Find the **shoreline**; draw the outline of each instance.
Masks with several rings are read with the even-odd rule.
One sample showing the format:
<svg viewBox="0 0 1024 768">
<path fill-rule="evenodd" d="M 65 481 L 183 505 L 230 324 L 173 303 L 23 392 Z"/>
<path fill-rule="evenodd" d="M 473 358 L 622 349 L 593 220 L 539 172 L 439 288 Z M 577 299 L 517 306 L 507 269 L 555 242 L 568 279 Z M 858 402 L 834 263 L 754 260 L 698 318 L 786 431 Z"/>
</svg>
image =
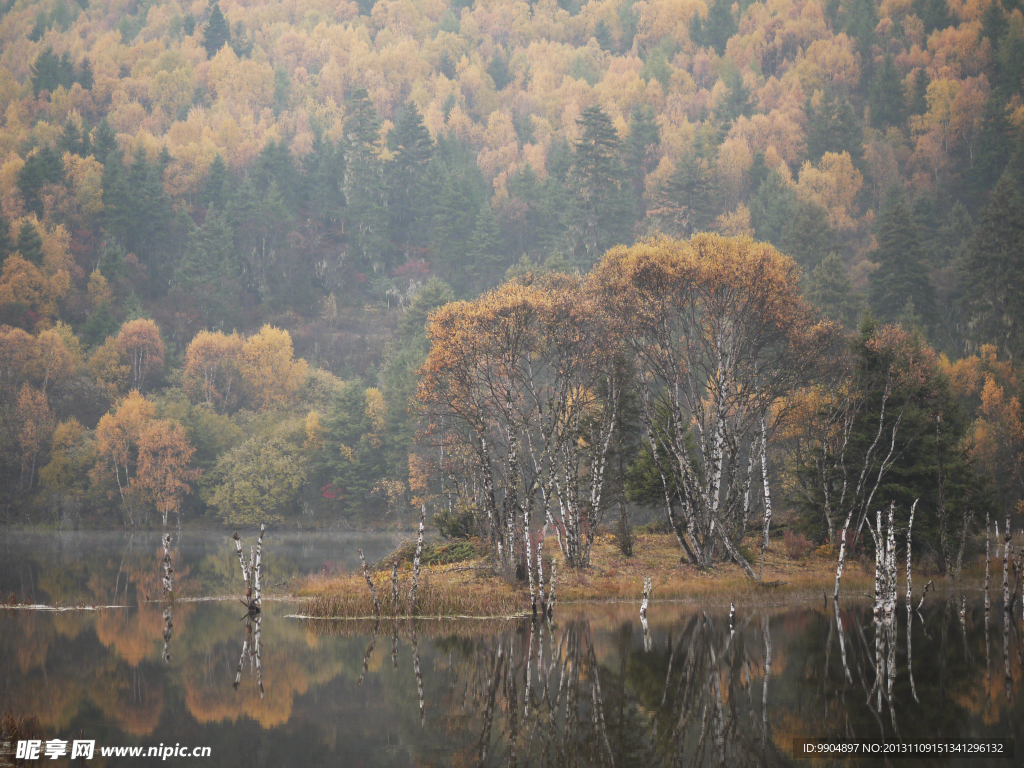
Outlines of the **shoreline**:
<svg viewBox="0 0 1024 768">
<path fill-rule="evenodd" d="M 751 582 L 734 563 L 722 563 L 712 571 L 702 572 L 694 566 L 680 562 L 678 546 L 671 534 L 643 534 L 636 536 L 633 558 L 620 555 L 613 535 L 599 536 L 594 543 L 590 568 L 576 571 L 565 568 L 560 553 L 554 553 L 558 568 L 555 615 L 564 607 L 607 604 L 640 604 L 644 578 L 649 575 L 654 582 L 650 603 L 708 606 L 769 606 L 820 601 L 831 603 L 835 579 L 835 559 L 824 552 L 815 552 L 798 561 L 785 556 L 781 541 L 773 542 L 765 554 L 763 583 Z M 375 611 L 370 591 L 362 572 L 331 576 L 311 575 L 291 586 L 296 597 L 307 600 L 302 618 L 317 619 L 405 620 L 409 618 L 486 617 L 511 618 L 532 616 L 528 584 L 509 584 L 481 557 L 454 564 L 422 566 L 415 611 L 407 603 L 412 571 L 406 562 L 399 569 L 399 601 L 394 605 L 389 555 L 369 570 L 383 608 L 380 614 Z M 874 559 L 848 560 L 839 599 L 870 599 L 874 588 Z M 934 581 L 933 590 L 939 594 L 953 590 L 975 591 L 977 562 L 969 564 L 958 583 L 951 577 L 915 570 L 915 599 L 929 579 Z"/>
</svg>

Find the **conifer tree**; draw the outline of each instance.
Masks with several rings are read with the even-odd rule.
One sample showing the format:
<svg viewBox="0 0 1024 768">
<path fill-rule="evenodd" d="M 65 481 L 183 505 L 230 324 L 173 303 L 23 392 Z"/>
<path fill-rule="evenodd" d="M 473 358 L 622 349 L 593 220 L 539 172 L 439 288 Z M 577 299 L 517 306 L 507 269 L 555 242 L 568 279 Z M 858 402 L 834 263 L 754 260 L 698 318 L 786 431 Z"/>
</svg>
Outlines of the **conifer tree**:
<svg viewBox="0 0 1024 768">
<path fill-rule="evenodd" d="M 62 135 L 58 142 L 58 148 L 61 153 L 65 152 L 69 152 L 83 157 L 89 155 L 89 133 L 80 131 L 77 124 L 69 117 L 65 123 Z"/>
<path fill-rule="evenodd" d="M 849 101 L 839 97 L 826 87 L 817 106 L 812 98 L 808 98 L 805 107 L 808 122 L 807 133 L 807 148 L 808 158 L 813 164 L 817 164 L 826 152 L 840 153 L 848 152 L 855 165 L 859 165 L 863 156 L 863 134 Z"/>
<path fill-rule="evenodd" d="M 729 38 L 736 34 L 738 28 L 735 20 L 732 15 L 731 4 L 725 0 L 715 0 L 709 6 L 706 20 L 702 20 L 699 14 L 695 13 L 691 19 L 690 32 L 691 40 L 698 46 L 713 48 L 718 55 L 723 55 Z"/>
<path fill-rule="evenodd" d="M 855 329 L 863 311 L 864 303 L 863 298 L 855 291 L 842 259 L 838 254 L 832 252 L 826 256 L 811 274 L 807 291 L 807 298 L 818 307 L 831 319 L 849 330 Z"/>
<path fill-rule="evenodd" d="M 193 230 L 183 257 L 174 274 L 173 283 L 188 295 L 200 311 L 204 325 L 220 326 L 231 314 L 239 299 L 237 287 L 238 268 L 234 256 L 234 245 L 230 226 L 225 215 L 215 208 L 209 208 L 204 226 Z"/>
<path fill-rule="evenodd" d="M 203 205 L 207 207 L 216 207 L 223 211 L 225 207 L 225 186 L 227 179 L 227 169 L 222 156 L 218 152 L 210 166 L 200 199 Z"/>
<path fill-rule="evenodd" d="M 346 204 L 346 227 L 356 257 L 376 272 L 383 268 L 387 238 L 387 191 L 384 184 L 383 167 L 375 150 L 380 125 L 376 110 L 365 89 L 357 89 L 352 96 L 345 125 L 344 162 L 345 166 L 344 189 Z"/>
<path fill-rule="evenodd" d="M 978 192 L 986 190 L 997 182 L 1013 152 L 1013 129 L 1008 117 L 1008 105 L 996 91 L 987 99 L 983 109 L 981 127 L 978 137 L 975 161 L 971 170 L 974 187 Z"/>
<path fill-rule="evenodd" d="M 230 28 L 219 7 L 219 3 L 214 2 L 204 33 L 204 39 L 203 44 L 209 58 L 213 58 L 230 39 Z"/>
<path fill-rule="evenodd" d="M 875 32 L 878 22 L 878 15 L 875 0 L 852 0 L 843 4 L 845 13 L 845 32 L 855 41 L 861 64 L 861 83 L 862 87 L 871 82 L 873 78 L 873 48 L 875 41 Z"/>
<path fill-rule="evenodd" d="M 734 121 L 739 117 L 749 115 L 753 107 L 750 91 L 746 86 L 741 75 L 738 71 L 731 71 L 724 79 L 728 87 L 725 96 L 716 109 L 716 114 L 719 124 L 718 134 L 720 139 L 724 138 L 730 129 Z"/>
<path fill-rule="evenodd" d="M 936 301 L 935 290 L 925 269 L 924 258 L 916 226 L 910 211 L 902 198 L 890 196 L 889 204 L 883 214 L 877 238 L 878 247 L 871 257 L 880 267 L 871 275 L 871 305 L 878 318 L 889 321 L 897 319 L 911 299 L 926 328 L 932 327 L 936 319 Z"/>
<path fill-rule="evenodd" d="M 570 225 L 574 241 L 573 245 L 581 264 L 591 264 L 612 245 L 629 242 L 632 213 L 631 197 L 625 183 L 625 174 L 619 154 L 621 141 L 611 120 L 601 107 L 595 105 L 585 109 L 576 122 L 580 129 L 580 137 L 575 143 L 570 174 L 571 188 L 575 191 L 570 216 Z"/>
<path fill-rule="evenodd" d="M 94 129 L 92 143 L 95 156 L 104 166 L 105 172 L 108 158 L 112 152 L 118 151 L 118 147 L 115 134 L 106 117 L 104 117 Z"/>
<path fill-rule="evenodd" d="M 505 270 L 502 256 L 500 231 L 490 203 L 485 201 L 480 207 L 476 217 L 474 228 L 468 244 L 467 261 L 468 272 L 473 276 L 476 289 L 481 290 L 494 286 Z"/>
<path fill-rule="evenodd" d="M 450 166 L 442 176 L 434 213 L 432 233 L 434 255 L 439 273 L 448 277 L 449 282 L 454 282 L 465 269 L 469 241 L 472 234 L 479 204 L 478 193 L 467 174 Z"/>
<path fill-rule="evenodd" d="M 905 119 L 905 98 L 902 80 L 896 67 L 892 55 L 888 54 L 885 58 L 883 65 L 877 74 L 871 88 L 871 121 L 873 126 L 880 129 L 902 125 Z"/>
<path fill-rule="evenodd" d="M 1024 353 L 1024 204 L 1019 190 L 1006 173 L 992 190 L 966 254 L 960 278 L 967 335 L 972 347 L 977 348 L 984 344 L 994 344 L 1000 353 L 1016 359 Z"/>
<path fill-rule="evenodd" d="M 315 136 L 312 150 L 303 161 L 306 179 L 305 188 L 310 207 L 322 225 L 333 231 L 335 222 L 340 221 L 344 207 L 344 194 L 342 188 L 344 176 L 344 157 L 340 148 L 332 141 L 318 132 Z"/>
<path fill-rule="evenodd" d="M 687 237 L 695 232 L 710 231 L 719 212 L 719 191 L 713 171 L 706 160 L 690 153 L 683 156 L 670 177 L 658 190 L 651 208 L 647 212 L 648 218 L 658 231 L 678 237 Z"/>
<path fill-rule="evenodd" d="M 611 32 L 606 22 L 602 19 L 598 19 L 595 24 L 594 33 L 594 37 L 602 51 L 612 52 L 614 48 L 614 42 L 611 35 Z"/>
<path fill-rule="evenodd" d="M 87 57 L 82 61 L 77 78 L 77 82 L 86 90 L 91 90 L 94 82 L 94 76 L 91 64 Z"/>
<path fill-rule="evenodd" d="M 387 137 L 392 159 L 385 168 L 391 239 L 402 258 L 408 261 L 413 246 L 425 244 L 427 214 L 431 202 L 424 186 L 425 174 L 433 149 L 433 141 L 414 102 L 409 102 L 394 128 Z"/>
<path fill-rule="evenodd" d="M 63 162 L 57 151 L 50 147 L 45 146 L 40 148 L 27 158 L 17 175 L 17 184 L 28 210 L 35 213 L 39 218 L 43 217 L 43 202 L 40 194 L 44 186 L 51 184 L 60 184 L 64 178 Z"/>
<path fill-rule="evenodd" d="M 924 30 L 926 35 L 930 35 L 933 31 L 945 29 L 953 24 L 949 10 L 947 0 L 914 0 L 913 4 L 915 13 L 924 23 Z"/>
<path fill-rule="evenodd" d="M 120 280 L 127 277 L 127 268 L 126 253 L 122 245 L 115 238 L 107 238 L 102 245 L 97 268 L 108 284 L 113 286 Z"/>
<path fill-rule="evenodd" d="M 751 220 L 757 238 L 780 247 L 785 238 L 786 232 L 796 215 L 799 205 L 794 192 L 791 187 L 777 170 L 773 169 L 768 174 L 749 201 Z"/>
<path fill-rule="evenodd" d="M 642 209 L 645 177 L 657 166 L 660 153 L 660 132 L 654 111 L 649 105 L 635 107 L 631 114 L 629 122 L 630 133 L 626 143 L 627 170 L 631 179 L 637 203 L 641 208 L 638 212 L 641 219 L 644 214 Z"/>
<path fill-rule="evenodd" d="M 28 261 L 37 266 L 42 266 L 44 257 L 43 250 L 43 242 L 34 224 L 29 219 L 25 219 L 19 229 L 17 241 L 17 251 Z"/>
</svg>

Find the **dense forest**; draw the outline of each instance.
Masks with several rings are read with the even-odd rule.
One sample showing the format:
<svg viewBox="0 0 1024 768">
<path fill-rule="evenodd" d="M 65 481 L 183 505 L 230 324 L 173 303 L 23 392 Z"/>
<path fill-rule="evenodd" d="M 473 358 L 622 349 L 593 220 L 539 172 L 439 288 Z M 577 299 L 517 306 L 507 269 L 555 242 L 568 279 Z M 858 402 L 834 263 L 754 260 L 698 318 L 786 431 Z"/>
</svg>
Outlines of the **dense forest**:
<svg viewBox="0 0 1024 768">
<path fill-rule="evenodd" d="M 830 424 L 846 424 L 847 443 L 870 465 L 870 426 L 898 400 L 905 445 L 881 491 L 886 500 L 928 496 L 945 557 L 966 520 L 1014 509 L 1024 494 L 1021 356 L 1024 346 L 1024 18 L 1019 0 L 740 0 L 571 0 L 532 2 L 395 0 L 335 2 L 7 1 L 0 3 L 0 505 L 7 521 L 137 525 L 183 518 L 316 525 L 398 523 L 425 499 L 440 500 L 456 475 L 425 457 L 432 442 L 430 387 L 416 375 L 444 333 L 427 319 L 442 305 L 484 310 L 511 290 L 584 292 L 611 269 L 605 252 L 663 235 L 683 240 L 708 231 L 791 257 L 781 291 L 846 331 L 842 365 L 773 393 L 732 459 L 764 470 L 761 505 L 770 506 L 769 474 L 778 506 L 799 513 L 809 537 L 834 543 L 846 510 L 830 506 L 828 487 L 837 480 Z M 710 464 L 659 478 L 657 444 L 685 451 L 687 426 L 659 427 L 666 415 L 623 394 L 606 458 L 617 468 L 601 503 L 691 504 L 685 484 L 703 482 Z M 450 494 L 442 524 L 450 533 L 464 526 Z M 842 406 L 828 393 L 856 391 Z"/>
</svg>

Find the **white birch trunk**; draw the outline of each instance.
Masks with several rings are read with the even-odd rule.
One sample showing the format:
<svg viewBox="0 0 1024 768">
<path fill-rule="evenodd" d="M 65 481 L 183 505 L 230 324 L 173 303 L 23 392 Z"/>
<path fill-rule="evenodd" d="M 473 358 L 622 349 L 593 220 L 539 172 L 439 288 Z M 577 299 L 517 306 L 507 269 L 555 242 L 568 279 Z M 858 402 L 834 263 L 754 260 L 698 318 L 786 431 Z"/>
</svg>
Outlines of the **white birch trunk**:
<svg viewBox="0 0 1024 768">
<path fill-rule="evenodd" d="M 410 596 L 409 611 L 411 616 L 415 610 L 415 603 L 420 571 L 420 559 L 422 552 L 423 545 L 424 523 L 426 511 L 426 503 L 421 504 L 421 512 L 419 521 L 417 545 L 413 565 L 413 577 Z"/>
</svg>

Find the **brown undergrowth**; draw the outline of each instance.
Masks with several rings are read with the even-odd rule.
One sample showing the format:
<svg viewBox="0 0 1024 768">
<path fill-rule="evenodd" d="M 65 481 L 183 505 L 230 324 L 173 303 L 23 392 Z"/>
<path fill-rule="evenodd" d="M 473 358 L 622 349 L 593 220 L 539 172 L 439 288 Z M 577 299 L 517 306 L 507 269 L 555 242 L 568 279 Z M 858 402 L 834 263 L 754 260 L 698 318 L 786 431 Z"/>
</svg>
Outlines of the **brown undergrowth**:
<svg viewBox="0 0 1024 768">
<path fill-rule="evenodd" d="M 781 540 L 774 540 L 766 552 L 762 585 L 749 580 L 735 563 L 723 563 L 706 572 L 681 561 L 679 545 L 672 534 L 635 534 L 633 558 L 621 556 L 614 535 L 599 536 L 594 542 L 590 569 L 575 570 L 565 567 L 559 552 L 553 552 L 558 565 L 557 600 L 559 605 L 597 601 L 639 602 L 645 575 L 653 578 L 652 601 L 679 601 L 703 605 L 769 606 L 823 599 L 823 591 L 831 599 L 835 576 L 835 556 L 827 551 L 813 551 L 797 561 L 788 556 Z M 497 574 L 483 557 L 457 563 L 423 567 L 413 615 L 440 617 L 505 617 L 521 615 L 531 611 L 527 584 L 511 585 Z M 355 574 L 310 577 L 300 584 L 297 596 L 310 598 L 300 612 L 307 616 L 347 618 L 375 616 L 373 601 L 361 572 Z M 385 616 L 408 616 L 411 569 L 405 563 L 400 570 L 398 605 L 392 601 L 391 572 L 388 566 L 370 570 Z M 842 594 L 859 597 L 873 591 L 873 561 L 849 561 L 842 580 Z M 759 567 L 758 542 L 751 539 L 745 546 L 756 572 Z M 915 573 L 918 592 L 929 577 Z M 553 548 L 547 547 L 545 560 L 549 563 Z M 383 558 L 384 565 L 394 558 Z"/>
</svg>

